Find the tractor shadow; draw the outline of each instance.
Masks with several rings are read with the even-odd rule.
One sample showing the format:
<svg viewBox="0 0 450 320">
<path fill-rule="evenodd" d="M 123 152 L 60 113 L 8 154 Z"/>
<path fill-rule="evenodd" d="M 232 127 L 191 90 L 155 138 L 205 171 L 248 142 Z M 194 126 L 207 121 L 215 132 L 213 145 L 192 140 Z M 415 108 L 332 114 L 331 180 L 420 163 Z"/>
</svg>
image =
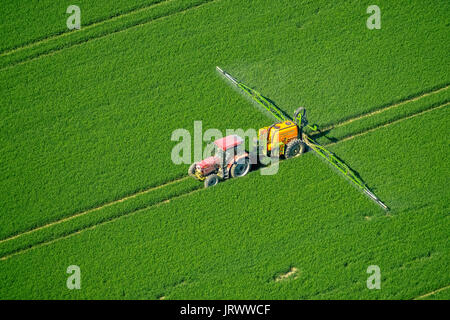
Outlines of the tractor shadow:
<svg viewBox="0 0 450 320">
<path fill-rule="evenodd" d="M 347 163 L 341 158 L 337 155 L 333 153 L 334 157 L 347 166 L 359 180 L 363 182 L 363 184 L 369 187 L 364 181 L 359 173 L 359 172 L 354 169 Z"/>
<path fill-rule="evenodd" d="M 280 109 L 280 111 L 286 119 L 291 119 L 292 117 L 281 108 L 278 106 L 276 102 L 269 98 L 265 96 L 261 96 L 265 99 L 270 103 L 274 105 L 279 111 Z M 271 113 L 267 111 L 269 114 Z"/>
<path fill-rule="evenodd" d="M 340 140 L 336 138 L 330 135 L 330 134 L 333 129 L 331 128 L 326 130 L 321 130 L 319 129 L 311 135 L 311 138 L 316 139 L 323 138 L 327 139 L 327 141 L 331 143 L 335 143 L 339 141 Z"/>
</svg>

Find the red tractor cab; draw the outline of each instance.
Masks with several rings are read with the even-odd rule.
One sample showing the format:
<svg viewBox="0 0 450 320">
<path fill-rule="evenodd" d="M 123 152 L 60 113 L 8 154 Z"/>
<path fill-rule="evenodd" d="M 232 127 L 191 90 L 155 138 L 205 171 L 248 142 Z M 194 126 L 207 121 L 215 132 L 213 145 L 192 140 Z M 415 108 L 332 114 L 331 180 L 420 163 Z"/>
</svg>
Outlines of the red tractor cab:
<svg viewBox="0 0 450 320">
<path fill-rule="evenodd" d="M 189 167 L 188 174 L 192 177 L 204 182 L 205 187 L 215 186 L 221 180 L 228 179 L 230 176 L 234 178 L 244 176 L 250 171 L 250 163 L 249 154 L 244 149 L 243 139 L 236 135 L 231 135 L 217 140 L 213 144 L 213 152 L 211 156 L 199 162 L 193 164 Z"/>
</svg>

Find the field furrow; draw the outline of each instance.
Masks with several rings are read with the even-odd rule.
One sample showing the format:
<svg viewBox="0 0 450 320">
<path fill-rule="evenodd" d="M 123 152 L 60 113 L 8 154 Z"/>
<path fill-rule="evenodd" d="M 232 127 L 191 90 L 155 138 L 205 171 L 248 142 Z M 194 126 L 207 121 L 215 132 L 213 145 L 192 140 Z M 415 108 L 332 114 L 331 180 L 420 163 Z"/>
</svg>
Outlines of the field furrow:
<svg viewBox="0 0 450 320">
<path fill-rule="evenodd" d="M 105 19 L 103 19 L 86 23 L 83 23 L 83 29 L 89 29 L 93 27 L 131 15 L 147 10 L 151 8 L 162 4 L 165 2 L 176 1 L 174 0 L 153 0 L 147 5 L 136 7 L 116 14 Z M 0 57 L 10 55 L 22 50 L 37 46 L 42 44 L 68 35 L 72 32 L 79 32 L 79 30 L 71 30 L 67 29 L 50 35 L 44 36 L 39 37 L 21 45 L 8 49 L 4 50 L 0 52 Z"/>
<path fill-rule="evenodd" d="M 425 110 L 394 120 L 375 127 L 367 129 L 352 135 L 353 134 L 346 135 L 343 137 L 337 142 L 331 142 L 326 146 L 330 146 L 337 143 L 353 139 L 360 136 L 391 125 L 419 116 L 426 113 L 446 107 L 450 104 L 450 102 L 446 102 L 448 103 L 441 104 L 437 106 L 434 106 Z"/>
<path fill-rule="evenodd" d="M 394 102 L 373 111 L 370 111 L 360 115 L 353 116 L 349 118 L 330 125 L 324 125 L 324 127 L 319 129 L 323 132 L 327 132 L 338 128 L 343 126 L 347 126 L 353 122 L 365 119 L 365 118 L 375 116 L 393 109 L 401 107 L 405 105 L 433 95 L 440 94 L 435 97 L 443 96 L 448 100 L 450 96 L 447 90 L 450 85 L 446 84 L 435 89 L 418 94 L 412 96 L 399 102 Z M 320 134 L 320 131 L 311 135 L 313 137 Z"/>
<path fill-rule="evenodd" d="M 161 205 L 169 202 L 175 199 L 193 194 L 202 190 L 198 187 L 185 192 L 180 193 L 176 195 L 168 195 L 167 199 L 156 202 L 153 204 L 146 203 L 145 205 L 136 208 L 131 211 L 127 211 L 123 213 L 115 214 L 114 216 L 102 214 L 101 217 L 96 217 L 96 222 L 89 224 L 84 221 L 80 228 L 75 229 L 73 225 L 69 226 L 69 228 L 54 228 L 58 230 L 52 230 L 50 237 L 48 232 L 46 232 L 43 239 L 41 234 L 32 238 L 28 243 L 20 243 L 21 247 L 17 247 L 16 243 L 12 250 L 10 246 L 0 250 L 0 260 L 6 260 L 14 256 L 25 253 L 31 250 L 44 246 L 50 245 L 58 241 L 66 239 L 79 234 L 96 228 L 115 221 L 122 217 L 129 216 L 139 213 L 145 210 L 156 208 Z M 55 226 L 58 224 L 52 225 L 47 227 L 47 228 Z"/>
<path fill-rule="evenodd" d="M 132 28 L 143 26 L 150 23 L 179 14 L 217 0 L 170 0 L 156 3 L 147 7 L 97 23 L 92 24 L 76 31 L 62 34 L 23 48 L 20 50 L 15 50 L 0 56 L 0 71 L 6 68 L 10 68 L 47 56 L 52 55 L 65 49 L 84 44 L 90 41 L 110 36 L 116 33 L 122 32 Z"/>
<path fill-rule="evenodd" d="M 139 196 L 145 195 L 149 193 L 164 187 L 177 183 L 181 182 L 187 179 L 187 177 L 178 179 L 153 187 L 144 190 L 113 201 L 101 205 L 69 216 L 62 219 L 56 220 L 47 224 L 38 227 L 12 236 L 4 239 L 0 239 L 0 244 L 9 241 L 16 239 L 21 236 L 47 228 L 61 223 L 66 222 L 78 217 L 83 216 L 90 213 L 95 212 L 120 203 L 129 200 L 133 199 Z"/>
<path fill-rule="evenodd" d="M 7 241 L 13 240 L 23 235 L 64 222 L 68 221 L 72 219 L 89 213 L 98 211 L 99 210 L 136 197 L 142 195 L 144 195 L 156 189 L 175 183 L 184 181 L 187 178 L 182 178 L 164 183 L 158 186 L 151 187 L 116 200 L 101 205 L 96 207 L 79 212 L 61 219 L 56 220 L 30 230 L 22 232 L 5 239 L 0 239 L 0 244 Z M 385 122 L 375 127 L 371 126 L 358 126 L 359 131 L 352 131 L 352 127 L 346 130 L 341 128 L 341 131 L 346 132 L 337 137 L 342 140 L 343 139 L 347 140 L 366 133 L 391 124 L 395 122 L 407 119 L 421 114 L 422 112 L 431 110 L 438 107 L 439 108 L 448 105 L 444 103 L 439 105 L 436 107 L 432 105 L 423 111 L 410 114 L 410 112 L 418 108 L 408 108 L 409 113 L 405 113 L 409 115 L 399 119 L 392 119 L 392 117 L 388 118 L 391 121 Z M 377 112 L 368 114 L 362 117 L 354 118 L 353 120 L 343 123 L 339 123 L 333 126 L 332 128 L 345 127 L 354 122 L 360 120 L 380 114 L 380 113 L 388 110 L 385 109 Z M 331 139 L 328 133 L 325 141 L 332 140 L 337 141 L 335 130 L 331 132 L 333 136 Z M 445 91 L 448 87 L 436 91 L 428 93 L 422 97 L 428 96 Z M 440 101 L 448 99 L 448 92 L 446 91 L 446 96 L 436 96 L 436 101 Z M 418 98 L 413 98 L 415 99 L 405 101 L 401 103 L 402 106 L 418 100 Z M 429 105 L 432 101 L 424 101 L 419 107 L 423 108 L 423 106 Z M 330 127 L 322 130 L 327 132 L 331 131 Z M 337 142 L 327 142 L 326 145 L 331 145 Z M 312 136 L 318 135 L 313 133 Z"/>
<path fill-rule="evenodd" d="M 413 299 L 415 300 L 419 300 L 424 299 L 437 294 L 446 290 L 450 289 L 450 285 L 448 285 L 446 286 L 441 288 L 430 292 L 426 294 L 419 296 Z"/>
<path fill-rule="evenodd" d="M 2 9 L 0 12 L 0 18 L 2 22 L 2 28 L 0 28 L 0 55 L 20 50 L 36 44 L 71 32 L 66 25 L 66 20 L 70 16 L 66 11 L 73 2 L 66 0 L 61 0 L 56 3 L 51 0 L 31 0 L 18 6 L 14 0 L 6 0 L 2 2 Z M 106 0 L 99 0 L 94 3 L 88 0 L 78 0 L 76 4 L 81 9 L 81 25 L 85 27 L 113 19 L 118 16 L 126 15 L 154 5 L 165 0 L 117 0 L 113 2 Z"/>
<path fill-rule="evenodd" d="M 139 199 L 134 196 L 127 198 L 127 202 L 119 201 L 110 204 L 99 209 L 86 212 L 33 229 L 4 240 L 0 247 L 0 259 L 6 259 L 14 255 L 19 254 L 40 246 L 50 244 L 67 237 L 95 227 L 103 224 L 111 222 L 123 216 L 134 214 L 145 209 L 161 205 L 181 196 L 185 196 L 199 190 L 203 186 L 193 181 L 185 181 L 185 183 L 164 185 L 165 189 L 156 188 L 149 192 L 139 194 Z M 95 212 L 94 215 L 89 213 Z"/>
</svg>

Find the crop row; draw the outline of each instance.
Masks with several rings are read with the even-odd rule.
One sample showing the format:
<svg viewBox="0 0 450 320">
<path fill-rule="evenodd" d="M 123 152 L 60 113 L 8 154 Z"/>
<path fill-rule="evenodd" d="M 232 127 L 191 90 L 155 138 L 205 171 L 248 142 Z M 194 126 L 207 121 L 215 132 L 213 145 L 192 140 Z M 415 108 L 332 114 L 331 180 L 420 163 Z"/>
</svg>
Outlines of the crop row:
<svg viewBox="0 0 450 320">
<path fill-rule="evenodd" d="M 33 0 L 23 3 L 18 6 L 16 1 L 4 0 L 1 5 L 0 18 L 2 22 L 2 27 L 0 30 L 0 54 L 8 53 L 15 49 L 19 48 L 59 35 L 69 32 L 65 22 L 69 16 L 66 12 L 67 8 L 74 3 L 70 1 Z M 80 0 L 75 3 L 81 8 L 81 17 L 82 27 L 88 26 L 103 21 L 125 14 L 131 13 L 138 10 L 155 4 L 161 2 L 161 0 L 118 0 L 113 2 L 102 0 L 94 2 L 84 0 Z"/>
<path fill-rule="evenodd" d="M 137 11 L 134 11 L 129 14 L 119 16 L 100 23 L 85 27 L 80 30 L 69 33 L 65 33 L 60 36 L 16 52 L 0 57 L 0 69 L 5 67 L 12 66 L 22 62 L 31 60 L 35 58 L 77 45 L 102 37 L 163 18 L 178 13 L 195 8 L 212 0 L 178 0 L 176 1 L 168 1 L 158 2 L 158 5 L 153 5 Z"/>
<path fill-rule="evenodd" d="M 362 132 L 376 128 L 424 111 L 430 109 L 447 104 L 450 100 L 450 91 L 448 86 L 443 89 L 440 89 L 428 95 L 420 96 L 414 100 L 407 100 L 398 105 L 388 106 L 386 108 L 379 110 L 375 113 L 369 114 L 354 118 L 342 124 L 323 129 L 323 131 L 311 136 L 318 138 L 318 141 L 325 143 L 338 141 L 347 137 L 356 135 Z"/>
</svg>

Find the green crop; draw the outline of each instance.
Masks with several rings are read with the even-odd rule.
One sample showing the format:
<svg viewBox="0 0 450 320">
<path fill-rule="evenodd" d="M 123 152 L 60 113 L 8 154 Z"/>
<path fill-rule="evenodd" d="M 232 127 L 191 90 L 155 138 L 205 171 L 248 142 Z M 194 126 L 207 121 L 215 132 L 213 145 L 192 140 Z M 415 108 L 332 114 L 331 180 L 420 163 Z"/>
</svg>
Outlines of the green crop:
<svg viewBox="0 0 450 320">
<path fill-rule="evenodd" d="M 337 127 L 322 128 L 322 132 L 311 135 L 314 137 L 319 137 L 319 141 L 323 143 L 331 143 L 359 133 L 378 128 L 389 123 L 413 116 L 441 106 L 447 105 L 450 101 L 450 90 L 446 87 L 429 93 L 429 95 L 419 95 L 416 100 L 407 100 L 399 104 L 390 105 L 373 112 L 362 115 L 335 125 Z"/>
<path fill-rule="evenodd" d="M 66 13 L 67 8 L 74 3 L 70 1 L 33 0 L 27 1 L 18 5 L 16 1 L 12 0 L 3 0 L 1 6 L 0 17 L 2 25 L 0 32 L 0 50 L 2 53 L 10 51 L 19 47 L 25 46 L 40 40 L 47 39 L 61 34 L 70 32 L 66 26 L 66 22 L 70 15 Z M 80 7 L 81 13 L 81 22 L 82 28 L 111 18 L 137 11 L 140 9 L 162 2 L 161 0 L 118 0 L 114 1 L 102 0 L 94 2 L 83 0 L 77 0 L 76 5 Z"/>
<path fill-rule="evenodd" d="M 417 14 L 409 16 L 408 4 L 394 2 L 384 22 L 385 29 L 381 35 L 365 30 L 362 4 L 331 5 L 327 2 L 305 5 L 289 2 L 290 14 L 286 15 L 286 9 L 269 1 L 242 6 L 238 1 L 215 1 L 162 19 L 62 50 L 1 71 L 1 129 L 2 166 L 0 188 L 2 196 L 2 238 L 85 210 L 182 176 L 188 166 L 176 166 L 168 159 L 174 143 L 170 141 L 171 132 L 179 127 L 193 131 L 193 120 L 203 120 L 203 128 L 258 128 L 272 122 L 229 89 L 213 71 L 219 60 L 222 66 L 272 99 L 285 111 L 290 112 L 299 105 L 307 107 L 310 121 L 323 125 L 354 116 L 449 82 L 446 74 L 447 45 L 445 27 L 437 23 L 433 25 L 435 37 L 428 37 L 430 25 L 420 15 L 428 16 L 426 5 L 412 5 Z M 425 55 L 431 62 L 425 66 L 417 65 L 416 60 Z M 434 20 L 445 19 L 444 11 L 437 11 Z M 415 24 L 418 30 L 412 36 L 407 24 Z M 389 27 L 394 21 L 403 22 L 395 28 Z M 401 52 L 398 46 L 400 40 L 404 44 Z M 347 30 L 343 34 L 336 24 Z M 240 21 L 231 26 L 227 21 Z M 322 32 L 313 33 L 320 25 Z M 226 18 L 217 12 L 227 12 Z M 162 126 L 159 115 L 164 115 Z"/>
<path fill-rule="evenodd" d="M 128 198 L 103 205 L 103 206 L 82 212 L 69 217 L 69 218 L 57 220 L 35 229 L 28 233 L 22 234 L 18 237 L 10 239 L 3 243 L 0 243 L 0 256 L 4 257 L 37 245 L 45 244 L 59 238 L 71 235 L 81 230 L 101 224 L 110 222 L 123 215 L 129 215 L 150 207 L 164 203 L 175 197 L 186 195 L 202 187 L 197 182 L 192 180 L 180 179 L 163 186 L 141 192 Z"/>
<path fill-rule="evenodd" d="M 137 10 L 92 24 L 86 26 L 78 31 L 72 32 L 67 32 L 60 35 L 49 38 L 36 44 L 31 44 L 27 47 L 12 52 L 0 57 L 0 68 L 12 66 L 58 51 L 78 45 L 128 29 L 137 27 L 143 24 L 166 18 L 174 14 L 185 11 L 209 2 L 212 0 L 180 0 L 176 1 L 158 1 L 156 5 L 150 5 L 141 9 Z"/>
<path fill-rule="evenodd" d="M 431 4 L 406 1 L 380 1 L 382 30 L 369 30 L 365 27 L 367 2 L 294 1 L 178 0 L 170 1 L 98 1 L 93 5 L 81 0 L 83 30 L 66 33 L 67 2 L 33 1 L 19 5 L 3 1 L 0 55 L 0 298 L 275 298 L 414 298 L 448 285 L 448 212 L 447 127 L 448 118 L 449 50 L 447 19 L 448 0 Z M 193 132 L 194 121 L 203 120 L 203 129 L 257 129 L 273 122 L 232 89 L 214 72 L 217 64 L 274 102 L 281 109 L 290 114 L 301 105 L 307 109 L 309 122 L 322 128 L 333 127 L 319 141 L 329 145 L 393 211 L 387 215 L 311 153 L 281 163 L 278 175 L 262 176 L 257 171 L 206 190 L 196 181 L 184 179 L 188 165 L 176 165 L 171 162 L 172 132 L 181 127 Z M 366 269 L 369 264 L 380 264 L 384 281 L 382 290 L 370 291 L 365 287 Z M 83 291 L 66 290 L 66 267 L 78 263 L 83 273 Z M 279 282 L 272 280 L 296 266 L 298 278 Z M 17 27 L 26 21 L 33 21 L 25 28 Z M 445 290 L 435 295 L 447 297 Z M 177 182 L 158 189 L 169 181 Z"/>
</svg>

